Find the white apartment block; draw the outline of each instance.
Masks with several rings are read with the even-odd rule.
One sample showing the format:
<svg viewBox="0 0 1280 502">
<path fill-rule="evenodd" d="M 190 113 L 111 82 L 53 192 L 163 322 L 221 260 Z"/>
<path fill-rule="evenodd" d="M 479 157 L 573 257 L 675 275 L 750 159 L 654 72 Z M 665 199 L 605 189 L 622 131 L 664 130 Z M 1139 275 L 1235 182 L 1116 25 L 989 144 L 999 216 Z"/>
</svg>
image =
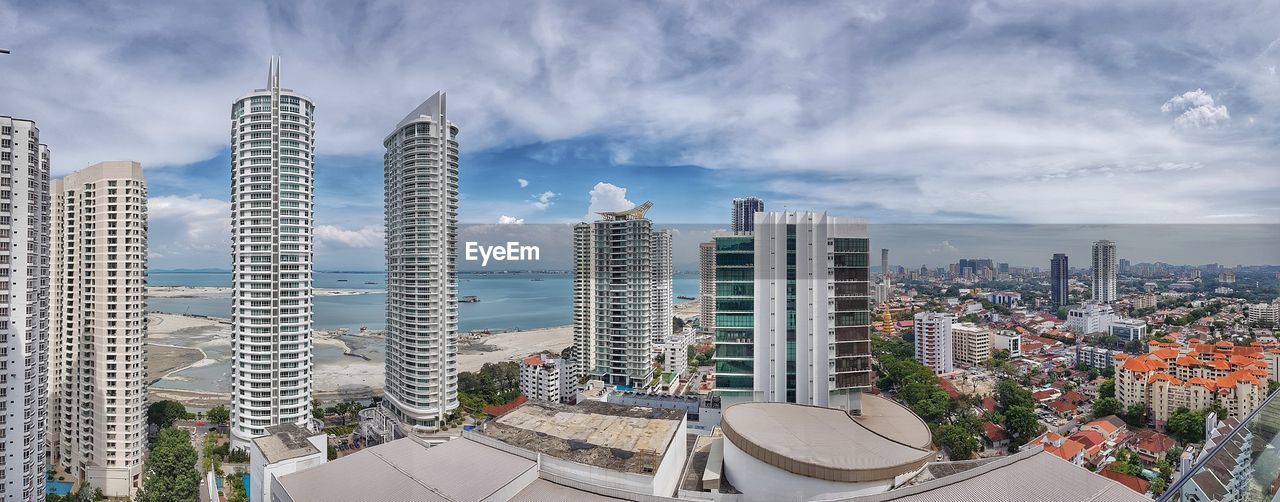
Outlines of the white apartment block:
<svg viewBox="0 0 1280 502">
<path fill-rule="evenodd" d="M 1138 404 L 1144 405 L 1150 412 L 1157 428 L 1162 428 L 1174 410 L 1185 407 L 1194 411 L 1206 408 L 1216 403 L 1225 409 L 1229 417 L 1243 420 L 1266 399 L 1268 373 L 1265 361 L 1238 352 L 1230 342 L 1219 345 L 1199 344 L 1189 345 L 1153 343 L 1150 352 L 1135 356 L 1116 354 L 1116 396 L 1126 408 Z"/>
<path fill-rule="evenodd" d="M 50 410 L 50 458 L 78 479 L 112 497 L 132 497 L 141 485 L 142 463 L 146 433 L 146 377 L 144 346 L 147 334 L 145 305 L 147 230 L 147 188 L 138 162 L 115 161 L 96 164 L 52 182 L 53 215 L 51 235 Z"/>
<path fill-rule="evenodd" d="M 991 330 L 980 327 L 972 323 L 963 322 L 952 324 L 953 365 L 961 367 L 972 367 L 984 365 L 991 358 L 992 342 L 993 334 Z"/>
<path fill-rule="evenodd" d="M 699 324 L 700 332 L 704 334 L 714 334 L 715 330 L 715 242 L 699 243 Z"/>
<path fill-rule="evenodd" d="M 309 425 L 311 418 L 313 302 L 312 298 L 314 177 L 314 104 L 307 98 L 281 86 L 278 62 L 272 64 L 267 87 L 240 97 L 231 106 L 232 236 L 233 299 L 232 367 L 231 448 L 248 449 L 250 439 L 266 434 L 266 427 L 281 424 Z"/>
<path fill-rule="evenodd" d="M 1068 310 L 1068 318 L 1065 323 L 1066 328 L 1074 333 L 1081 335 L 1096 333 L 1104 333 L 1108 331 L 1109 326 L 1118 318 L 1110 305 L 1093 302 L 1088 302 Z"/>
<path fill-rule="evenodd" d="M 578 373 L 576 362 L 570 358 L 553 357 L 548 354 L 539 354 L 523 358 L 520 363 L 519 384 L 522 392 L 528 399 L 576 404 Z"/>
<path fill-rule="evenodd" d="M 1255 304 L 1247 305 L 1247 314 L 1248 322 L 1252 323 L 1263 322 L 1280 323 L 1280 304 L 1272 303 L 1259 303 Z"/>
<path fill-rule="evenodd" d="M 411 434 L 420 435 L 437 432 L 458 405 L 458 303 L 456 257 L 459 184 L 458 126 L 448 119 L 445 93 L 438 91 L 406 116 L 384 140 L 385 223 L 387 282 L 385 387 L 383 407 L 399 427 L 395 437 Z"/>
<path fill-rule="evenodd" d="M 1021 357 L 1021 334 L 1013 330 L 991 331 L 991 338 L 992 350 L 1003 350 L 1008 352 L 1011 358 Z"/>
<path fill-rule="evenodd" d="M 39 130 L 32 121 L 0 115 L 0 502 L 34 502 L 44 500 L 48 417 L 48 327 L 49 322 L 48 285 L 50 260 L 49 239 L 50 211 L 49 188 L 49 149 L 39 142 Z"/>
<path fill-rule="evenodd" d="M 661 307 L 654 302 L 655 278 L 661 275 L 654 273 L 653 268 L 663 266 L 662 260 L 654 258 L 655 240 L 663 240 L 644 216 L 652 204 L 648 202 L 628 210 L 600 213 L 601 219 L 588 223 L 581 223 L 574 226 L 574 291 L 575 351 L 579 363 L 588 367 L 582 372 L 608 384 L 642 388 L 650 384 L 654 373 L 651 349 L 653 345 L 654 315 L 662 315 Z"/>
<path fill-rule="evenodd" d="M 952 325 L 954 321 L 954 316 L 948 313 L 922 312 L 915 315 L 913 325 L 915 349 L 915 356 L 918 362 L 931 369 L 938 374 L 954 371 L 954 354 Z"/>
<path fill-rule="evenodd" d="M 1117 299 L 1116 277 L 1117 269 L 1116 247 L 1113 241 L 1101 240 L 1094 243 L 1092 249 L 1092 273 L 1092 300 L 1100 303 L 1111 303 Z"/>
<path fill-rule="evenodd" d="M 651 340 L 654 346 L 661 345 L 673 332 L 673 300 L 672 291 L 673 283 L 672 242 L 673 234 L 668 230 L 654 231 L 650 242 L 651 272 L 651 301 L 653 310 L 651 322 Z"/>
<path fill-rule="evenodd" d="M 675 374 L 677 378 L 687 373 L 689 368 L 688 361 L 688 349 L 692 344 L 692 330 L 687 329 L 680 333 L 669 335 L 662 344 L 664 359 L 663 371 Z"/>
</svg>

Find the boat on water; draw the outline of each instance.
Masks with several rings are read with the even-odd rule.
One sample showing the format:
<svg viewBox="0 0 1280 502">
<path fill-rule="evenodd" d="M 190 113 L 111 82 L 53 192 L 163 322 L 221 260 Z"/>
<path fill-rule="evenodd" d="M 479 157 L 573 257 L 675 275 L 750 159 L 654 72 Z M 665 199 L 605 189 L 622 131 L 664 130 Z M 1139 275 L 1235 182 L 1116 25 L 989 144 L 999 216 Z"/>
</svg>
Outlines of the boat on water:
<svg viewBox="0 0 1280 502">
<path fill-rule="evenodd" d="M 368 281 L 363 284 L 371 285 L 375 285 L 378 284 L 377 282 L 373 281 Z"/>
<path fill-rule="evenodd" d="M 541 278 L 534 278 L 530 280 L 534 282 L 541 282 L 545 280 Z"/>
<path fill-rule="evenodd" d="M 686 300 L 695 300 L 696 298 L 697 297 L 689 296 L 685 296 L 681 295 L 676 297 L 677 299 Z"/>
<path fill-rule="evenodd" d="M 346 279 L 337 279 L 337 282 L 348 282 L 348 280 Z"/>
<path fill-rule="evenodd" d="M 481 299 L 477 296 L 473 295 L 468 295 L 463 297 L 460 301 L 463 303 L 479 303 Z"/>
</svg>

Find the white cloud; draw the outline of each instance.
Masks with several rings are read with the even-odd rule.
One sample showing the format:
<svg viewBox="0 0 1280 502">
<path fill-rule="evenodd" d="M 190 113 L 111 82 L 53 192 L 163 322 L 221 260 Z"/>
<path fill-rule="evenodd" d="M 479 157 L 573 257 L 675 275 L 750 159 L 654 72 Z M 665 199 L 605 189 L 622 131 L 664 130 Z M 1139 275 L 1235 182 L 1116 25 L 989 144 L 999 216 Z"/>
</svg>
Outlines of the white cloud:
<svg viewBox="0 0 1280 502">
<path fill-rule="evenodd" d="M 318 244 L 329 244 L 343 247 L 364 248 L 381 248 L 384 244 L 384 227 L 379 225 L 371 225 L 352 230 L 333 225 L 317 225 L 313 231 Z"/>
<path fill-rule="evenodd" d="M 598 182 L 589 193 L 589 206 L 584 219 L 588 222 L 598 218 L 597 212 L 620 211 L 633 208 L 636 204 L 626 199 L 627 189 L 605 182 Z"/>
<path fill-rule="evenodd" d="M 192 266 L 208 266 L 227 267 L 230 259 L 230 202 L 191 195 L 187 196 L 153 196 L 148 199 L 148 249 L 153 268 L 162 268 Z"/>
<path fill-rule="evenodd" d="M 553 202 L 553 200 L 558 194 L 548 191 L 544 191 L 544 192 L 535 196 L 533 206 L 539 210 L 546 210 Z"/>
<path fill-rule="evenodd" d="M 727 10 L 713 3 L 596 5 L 550 0 L 519 11 L 497 12 L 481 4 L 459 7 L 440 25 L 438 7 L 419 3 L 308 2 L 223 5 L 199 1 L 163 9 L 132 2 L 103 3 L 91 9 L 54 2 L 0 1 L 0 31 L 13 51 L 0 65 L 22 79 L 0 79 L 0 102 L 13 105 L 5 113 L 36 119 L 60 173 L 103 158 L 135 158 L 148 167 L 206 159 L 226 150 L 230 102 L 265 81 L 267 56 L 283 56 L 283 83 L 317 102 L 317 154 L 379 155 L 386 130 L 437 86 L 450 92 L 450 116 L 460 125 L 465 152 L 579 138 L 601 139 L 600 161 L 641 165 L 698 165 L 796 181 L 778 197 L 856 210 L 870 209 L 907 218 L 931 219 L 956 206 L 954 195 L 985 191 L 989 198 L 963 207 L 981 218 L 1156 221 L 1207 214 L 1263 214 L 1254 203 L 1279 188 L 1273 168 L 1280 115 L 1280 52 L 1270 20 L 1280 18 L 1280 4 L 1149 2 L 1123 8 L 1092 2 L 955 1 L 939 5 L 908 2 L 739 5 Z M 1159 171 L 1100 173 L 1128 185 L 1101 187 L 1085 178 L 1092 167 L 1124 164 L 1195 164 L 1215 167 L 1171 176 Z M 1213 137 L 1183 134 L 1169 128 L 1222 126 L 1233 112 L 1256 125 Z M 1194 86 L 1231 91 L 1231 110 L 1202 91 L 1174 97 L 1164 117 L 1149 104 Z M 423 25 L 437 25 L 448 46 L 420 36 Z M 575 155 L 567 146 L 537 151 L 544 160 Z M 1081 182 L 1049 183 L 1045 178 L 1079 172 Z M 505 208 L 482 215 L 487 222 L 503 212 L 522 214 Z M 1158 182 L 1161 190 L 1132 190 Z"/>
<path fill-rule="evenodd" d="M 524 219 L 505 215 L 501 215 L 498 219 L 498 224 L 524 224 Z"/>
<path fill-rule="evenodd" d="M 1161 110 L 1166 113 L 1175 112 L 1182 112 L 1175 118 L 1174 125 L 1183 128 L 1192 128 L 1211 127 L 1230 119 L 1229 111 L 1225 105 L 1216 105 L 1213 97 L 1201 89 L 1196 89 L 1170 99 L 1161 106 Z"/>
<path fill-rule="evenodd" d="M 521 188 L 525 188 L 529 185 L 529 181 L 525 179 L 521 178 L 517 178 L 517 182 Z"/>
</svg>

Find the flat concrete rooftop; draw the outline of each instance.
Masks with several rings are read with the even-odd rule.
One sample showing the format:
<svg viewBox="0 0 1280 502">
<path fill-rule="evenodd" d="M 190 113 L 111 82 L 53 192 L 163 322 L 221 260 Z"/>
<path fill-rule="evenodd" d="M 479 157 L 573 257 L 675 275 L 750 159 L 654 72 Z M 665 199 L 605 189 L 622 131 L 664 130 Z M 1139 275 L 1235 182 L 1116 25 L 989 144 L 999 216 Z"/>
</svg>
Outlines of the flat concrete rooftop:
<svg viewBox="0 0 1280 502">
<path fill-rule="evenodd" d="M 680 425 L 685 415 L 685 411 L 613 404 L 593 401 L 587 401 L 576 405 L 541 402 L 528 402 L 477 429 L 479 433 L 518 447 L 575 462 L 631 473 L 652 474 L 669 448 L 685 448 L 684 430 Z"/>
</svg>

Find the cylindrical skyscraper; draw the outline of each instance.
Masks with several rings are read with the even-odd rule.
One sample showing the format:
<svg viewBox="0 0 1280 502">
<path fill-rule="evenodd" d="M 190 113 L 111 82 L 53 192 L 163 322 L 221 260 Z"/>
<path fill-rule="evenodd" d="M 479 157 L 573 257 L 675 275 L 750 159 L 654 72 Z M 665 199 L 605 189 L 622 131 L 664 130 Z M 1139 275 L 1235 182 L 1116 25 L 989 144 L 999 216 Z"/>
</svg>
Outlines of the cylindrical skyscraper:
<svg viewBox="0 0 1280 502">
<path fill-rule="evenodd" d="M 458 340 L 456 255 L 459 176 L 458 127 L 447 119 L 445 92 L 437 92 L 406 116 L 384 140 L 384 181 L 387 284 L 386 317 L 386 345 L 384 409 L 398 425 L 394 437 L 438 432 L 458 403 Z"/>
<path fill-rule="evenodd" d="M 49 320 L 48 283 L 50 259 L 49 149 L 40 143 L 39 130 L 32 121 L 0 116 L 0 177 L 5 183 L 0 188 L 0 273 L 0 428 L 0 502 L 35 502 L 45 499 L 46 439 L 48 419 L 48 330 Z"/>
<path fill-rule="evenodd" d="M 231 434 L 233 448 L 247 448 L 250 439 L 265 434 L 265 427 L 284 423 L 309 424 L 311 419 L 312 353 L 312 263 L 314 136 L 314 105 L 308 98 L 280 86 L 278 60 L 270 68 L 268 86 L 237 99 L 232 107 L 231 183 L 233 287 L 232 382 Z"/>
</svg>

